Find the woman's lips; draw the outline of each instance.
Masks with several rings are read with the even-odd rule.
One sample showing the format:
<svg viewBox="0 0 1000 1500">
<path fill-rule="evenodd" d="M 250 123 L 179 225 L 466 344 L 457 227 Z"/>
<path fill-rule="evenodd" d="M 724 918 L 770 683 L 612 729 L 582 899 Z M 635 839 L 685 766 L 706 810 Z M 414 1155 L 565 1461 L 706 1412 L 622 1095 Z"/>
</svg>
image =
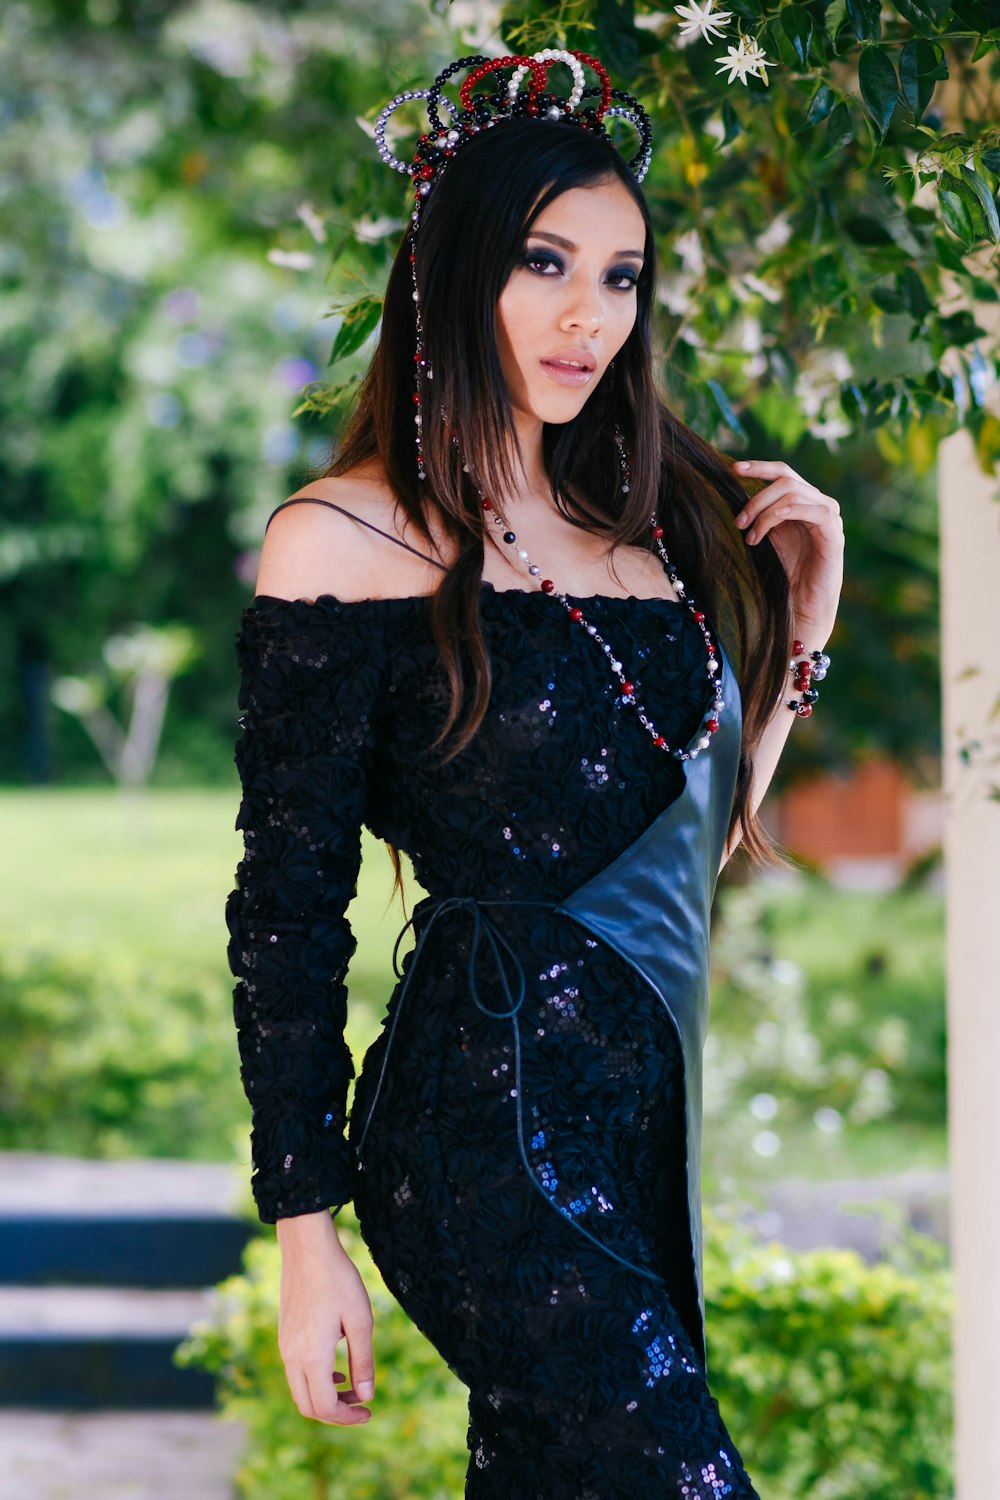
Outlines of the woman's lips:
<svg viewBox="0 0 1000 1500">
<path fill-rule="evenodd" d="M 552 361 L 543 360 L 539 362 L 542 368 L 555 382 L 565 386 L 580 387 L 587 385 L 591 379 L 593 372 L 570 364 Z"/>
</svg>

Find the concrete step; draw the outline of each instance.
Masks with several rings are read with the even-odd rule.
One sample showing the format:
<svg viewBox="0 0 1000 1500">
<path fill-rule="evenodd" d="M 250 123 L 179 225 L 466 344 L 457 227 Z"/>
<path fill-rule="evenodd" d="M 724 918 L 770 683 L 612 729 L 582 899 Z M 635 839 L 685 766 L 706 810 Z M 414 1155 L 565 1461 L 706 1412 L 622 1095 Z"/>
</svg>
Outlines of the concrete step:
<svg viewBox="0 0 1000 1500">
<path fill-rule="evenodd" d="M 241 1181 L 237 1170 L 227 1165 L 160 1160 L 126 1161 L 92 1161 L 35 1153 L 0 1153 L 0 1283 L 109 1285 L 141 1287 L 199 1287 L 213 1284 L 238 1268 L 243 1247 L 257 1229 L 240 1211 Z"/>
<path fill-rule="evenodd" d="M 81 1410 L 112 1409 L 208 1409 L 214 1402 L 214 1381 L 205 1371 L 178 1368 L 172 1361 L 173 1351 L 195 1322 L 209 1314 L 212 1298 L 211 1290 L 142 1292 L 126 1289 L 66 1287 L 39 1288 L 0 1286 L 0 1407 Z"/>
<path fill-rule="evenodd" d="M 234 1500 L 232 1477 L 246 1438 L 242 1424 L 198 1412 L 106 1412 L 82 1414 L 19 1409 L 0 1412 L 0 1492 L 5 1500 Z"/>
<path fill-rule="evenodd" d="M 0 1408 L 31 1407 L 47 1410 L 188 1410 L 212 1408 L 215 1382 L 204 1371 L 176 1368 L 171 1355 L 195 1321 L 208 1314 L 211 1286 L 239 1269 L 241 1250 L 258 1227 L 242 1213 L 246 1187 L 239 1169 L 225 1164 L 165 1160 L 95 1161 L 38 1153 L 0 1153 Z"/>
<path fill-rule="evenodd" d="M 855 1249 L 870 1263 L 880 1259 L 897 1235 L 897 1221 L 949 1244 L 949 1171 L 919 1168 L 904 1172 L 879 1176 L 812 1181 L 792 1177 L 774 1182 L 759 1193 L 760 1203 L 742 1217 L 763 1239 L 776 1239 L 796 1251 L 831 1246 Z"/>
</svg>

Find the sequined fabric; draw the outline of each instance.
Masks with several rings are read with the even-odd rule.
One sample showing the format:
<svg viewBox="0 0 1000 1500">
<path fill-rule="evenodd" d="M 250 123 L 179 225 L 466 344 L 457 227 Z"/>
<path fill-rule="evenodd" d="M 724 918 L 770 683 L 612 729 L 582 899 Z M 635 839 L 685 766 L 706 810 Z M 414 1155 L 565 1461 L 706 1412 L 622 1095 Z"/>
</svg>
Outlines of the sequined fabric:
<svg viewBox="0 0 1000 1500">
<path fill-rule="evenodd" d="M 293 602 L 259 597 L 244 613 L 238 640 L 243 732 L 237 745 L 245 852 L 227 908 L 243 1081 L 253 1109 L 254 1193 L 263 1222 L 354 1200 L 364 1236 L 390 1289 L 470 1389 L 468 1496 L 481 1500 L 631 1500 L 648 1497 L 756 1496 L 709 1389 L 697 1345 L 697 1307 L 684 1176 L 683 1073 L 678 1039 L 663 1005 L 621 956 L 553 907 L 622 853 L 683 790 L 683 767 L 651 746 L 603 661 L 554 599 L 483 585 L 480 610 L 495 677 L 487 716 L 471 745 L 444 768 L 427 752 L 448 698 L 423 599 Z M 444 910 L 424 938 L 414 972 L 392 992 L 382 1030 L 365 1057 L 348 1123 L 345 1100 L 353 1065 L 343 1043 L 346 968 L 355 944 L 343 914 L 356 885 L 361 824 L 407 850 L 432 903 L 463 896 L 487 901 L 491 931 L 515 959 L 523 992 L 511 1006 L 511 964 L 477 941 L 467 908 Z M 676 743 L 692 736 L 710 697 L 701 635 L 682 604 L 601 597 L 582 601 L 641 686 L 649 712 Z"/>
</svg>

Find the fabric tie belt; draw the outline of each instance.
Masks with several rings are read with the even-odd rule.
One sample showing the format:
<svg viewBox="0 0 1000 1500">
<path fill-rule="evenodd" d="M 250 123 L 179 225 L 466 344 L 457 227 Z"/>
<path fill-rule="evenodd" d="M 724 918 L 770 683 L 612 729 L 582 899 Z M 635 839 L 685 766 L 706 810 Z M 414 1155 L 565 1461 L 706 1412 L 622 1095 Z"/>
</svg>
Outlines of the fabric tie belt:
<svg viewBox="0 0 1000 1500">
<path fill-rule="evenodd" d="M 517 1017 L 526 996 L 526 976 L 520 956 L 485 908 L 534 907 L 573 916 L 558 903 L 534 898 L 482 899 L 471 896 L 450 896 L 422 900 L 399 932 L 393 950 L 393 971 L 401 984 L 388 1031 L 381 1067 L 365 1121 L 355 1150 L 359 1165 L 377 1102 L 380 1095 L 398 1022 L 412 979 L 436 921 L 448 912 L 465 912 L 471 919 L 471 940 L 468 963 L 468 991 L 478 1011 L 492 1019 L 511 1022 L 514 1059 L 513 1089 L 518 1153 L 529 1180 L 544 1200 L 594 1245 L 630 1271 L 659 1281 L 658 1273 L 617 1253 L 581 1224 L 570 1208 L 561 1204 L 546 1190 L 530 1163 L 525 1146 L 521 1045 Z M 496 1010 L 482 999 L 477 978 L 477 965 L 481 951 L 492 961 L 506 1005 Z M 399 947 L 410 927 L 417 931 L 417 920 L 426 914 L 427 918 L 420 930 L 404 971 L 397 962 Z"/>
</svg>

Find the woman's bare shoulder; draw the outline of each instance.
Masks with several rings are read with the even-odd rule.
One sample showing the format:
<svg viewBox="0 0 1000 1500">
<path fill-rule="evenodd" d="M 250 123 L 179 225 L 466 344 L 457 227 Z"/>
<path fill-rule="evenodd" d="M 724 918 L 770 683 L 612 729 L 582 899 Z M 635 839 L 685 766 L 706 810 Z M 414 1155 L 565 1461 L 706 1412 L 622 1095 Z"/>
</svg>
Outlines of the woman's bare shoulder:
<svg viewBox="0 0 1000 1500">
<path fill-rule="evenodd" d="M 400 537 L 401 517 L 380 465 L 374 463 L 358 466 L 342 476 L 324 476 L 303 486 L 273 515 L 264 539 L 255 593 L 287 599 L 313 600 L 329 593 L 345 602 L 421 591 L 410 587 L 412 570 L 406 564 L 413 563 L 419 573 L 423 566 L 419 559 L 394 546 L 390 538 Z M 417 545 L 408 534 L 406 541 Z"/>
</svg>

